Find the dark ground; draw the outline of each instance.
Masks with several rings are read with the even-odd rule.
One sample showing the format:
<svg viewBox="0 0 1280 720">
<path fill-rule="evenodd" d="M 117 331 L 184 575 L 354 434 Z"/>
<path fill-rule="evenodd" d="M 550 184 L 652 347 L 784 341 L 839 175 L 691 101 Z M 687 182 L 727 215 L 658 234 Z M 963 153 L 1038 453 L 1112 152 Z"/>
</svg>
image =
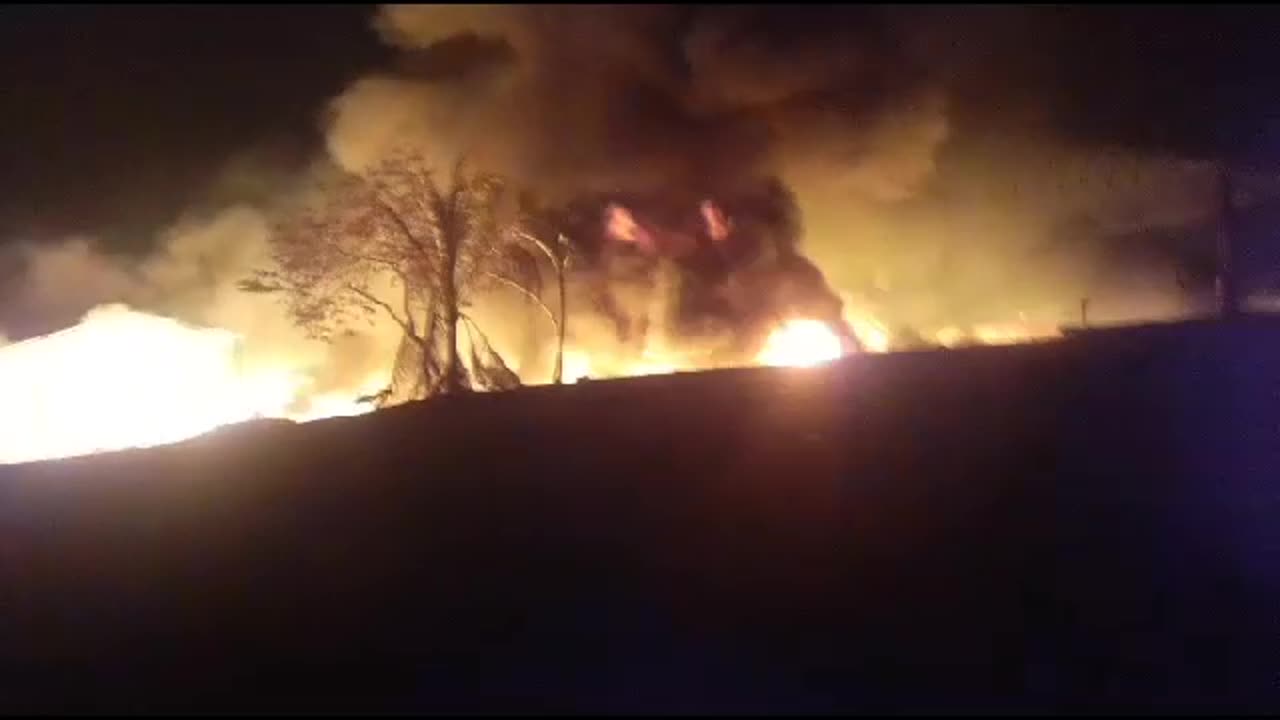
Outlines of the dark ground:
<svg viewBox="0 0 1280 720">
<path fill-rule="evenodd" d="M 757 711 L 1280 710 L 1280 326 L 1256 320 L 1106 332 L 1046 346 L 857 358 L 821 371 L 753 370 L 530 390 L 398 408 L 365 418 L 237 428 L 171 448 L 0 470 L 0 710 L 736 710 Z"/>
</svg>

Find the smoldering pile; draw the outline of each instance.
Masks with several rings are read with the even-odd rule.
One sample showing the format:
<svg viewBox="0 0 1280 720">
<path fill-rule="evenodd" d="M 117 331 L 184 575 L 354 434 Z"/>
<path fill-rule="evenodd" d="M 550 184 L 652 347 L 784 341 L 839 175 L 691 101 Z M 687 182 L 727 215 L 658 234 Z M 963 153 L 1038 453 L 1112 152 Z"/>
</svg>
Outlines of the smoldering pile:
<svg viewBox="0 0 1280 720">
<path fill-rule="evenodd" d="M 840 300 L 802 251 L 803 224 L 789 186 L 798 177 L 879 200 L 908 196 L 927 175 L 932 155 L 947 133 L 943 108 L 923 64 L 911 57 L 901 29 L 875 8 L 815 7 L 798 14 L 793 7 L 653 6 L 390 6 L 379 11 L 375 25 L 386 40 L 404 51 L 400 68 L 355 82 L 331 107 L 327 137 L 330 154 L 342 167 L 358 173 L 408 145 L 438 168 L 464 157 L 478 167 L 502 173 L 540 196 L 548 205 L 567 208 L 569 234 L 581 257 L 575 271 L 573 314 L 602 314 L 621 342 L 649 333 L 710 343 L 729 354 L 747 353 L 769 327 L 783 317 L 800 315 L 825 320 L 854 342 L 841 317 Z M 883 128 L 898 123 L 930 132 L 888 133 Z"/>
</svg>

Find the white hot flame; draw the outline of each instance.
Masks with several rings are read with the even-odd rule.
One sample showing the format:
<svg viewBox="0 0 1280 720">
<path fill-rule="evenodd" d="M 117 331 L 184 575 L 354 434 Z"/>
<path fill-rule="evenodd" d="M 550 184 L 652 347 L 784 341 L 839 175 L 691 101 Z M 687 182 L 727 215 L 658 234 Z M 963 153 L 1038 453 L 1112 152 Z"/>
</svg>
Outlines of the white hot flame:
<svg viewBox="0 0 1280 720">
<path fill-rule="evenodd" d="M 818 320 L 806 319 L 794 319 L 786 322 L 771 333 L 756 360 L 762 365 L 806 367 L 820 365 L 838 359 L 843 355 L 844 349 L 840 338 L 828 325 Z"/>
<path fill-rule="evenodd" d="M 221 426 L 260 417 L 303 419 L 369 411 L 346 397 L 326 396 L 310 398 L 305 416 L 290 411 L 307 389 L 306 375 L 287 367 L 243 367 L 238 350 L 239 337 L 225 330 L 191 327 L 169 318 L 135 312 L 120 304 L 95 308 L 78 325 L 63 331 L 0 348 L 0 463 L 14 463 L 165 444 L 197 436 Z"/>
</svg>

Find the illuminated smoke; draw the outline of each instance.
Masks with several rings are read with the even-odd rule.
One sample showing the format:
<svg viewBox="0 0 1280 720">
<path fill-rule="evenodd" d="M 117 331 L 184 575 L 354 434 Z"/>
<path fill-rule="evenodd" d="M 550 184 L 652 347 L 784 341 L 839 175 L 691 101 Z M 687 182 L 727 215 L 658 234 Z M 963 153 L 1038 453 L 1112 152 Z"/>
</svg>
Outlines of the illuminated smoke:
<svg viewBox="0 0 1280 720">
<path fill-rule="evenodd" d="M 905 334 L 944 346 L 1026 339 L 1076 320 L 1079 299 L 1088 297 L 1096 323 L 1183 316 L 1189 308 L 1176 283 L 1179 248 L 1124 241 L 1138 231 L 1210 222 L 1215 168 L 1207 163 L 1070 142 L 1046 124 L 1020 124 L 1004 116 L 1038 110 L 1033 103 L 995 102 L 977 112 L 968 93 L 1002 81 L 1000 37 L 1035 35 L 1018 22 L 981 28 L 981 17 L 952 30 L 933 13 L 862 7 L 590 6 L 386 6 L 377 12 L 373 28 L 401 54 L 394 65 L 354 81 L 323 110 L 327 163 L 358 173 L 406 146 L 440 169 L 464 155 L 477 167 L 505 174 L 565 212 L 579 258 L 570 276 L 567 375 L 627 375 L 740 363 L 770 343 L 779 327 L 819 319 L 837 335 L 850 329 L 867 351 L 887 350 Z M 235 283 L 265 264 L 270 196 L 292 192 L 291 182 L 247 164 L 237 174 L 267 188 L 250 202 L 193 209 L 157 238 L 152 252 L 137 257 L 106 252 L 89 236 L 21 246 L 6 256 L 0 327 L 14 339 L 74 324 L 97 304 L 114 303 L 236 334 L 250 367 L 287 367 L 301 379 L 286 412 L 299 417 L 331 413 L 336 398 L 362 393 L 395 355 L 397 330 L 378 323 L 324 346 L 306 339 L 271 298 L 240 293 Z M 536 309 L 497 294 L 469 311 L 526 382 L 546 381 L 554 344 Z"/>
<path fill-rule="evenodd" d="M 307 416 L 313 398 L 344 393 L 354 398 L 369 382 L 369 378 L 383 372 L 397 339 L 393 329 L 382 326 L 353 328 L 357 332 L 328 345 L 308 339 L 271 297 L 244 293 L 235 286 L 253 269 L 267 264 L 268 221 L 260 210 L 237 205 L 206 216 L 184 218 L 160 234 L 155 251 L 140 259 L 104 253 L 93 240 L 80 238 L 39 246 L 27 244 L 15 251 L 19 279 L 4 289 L 4 328 L 22 327 L 21 318 L 40 319 L 38 331 L 74 325 L 95 306 L 116 304 L 233 334 L 240 340 L 239 361 L 244 368 L 282 368 L 297 377 L 296 392 L 284 409 L 289 413 Z"/>
<path fill-rule="evenodd" d="M 1080 297 L 1091 296 L 1101 320 L 1184 313 L 1171 263 L 1113 257 L 1111 235 L 1124 229 L 1108 215 L 1153 222 L 1169 209 L 1203 206 L 1202 171 L 1173 160 L 1074 146 L 1051 133 L 982 133 L 992 115 L 952 119 L 956 79 L 1000 73 L 971 44 L 947 42 L 949 27 L 934 14 L 870 8 L 691 7 L 391 6 L 378 12 L 375 28 L 404 55 L 399 66 L 354 82 L 329 108 L 326 143 L 340 166 L 359 172 L 392 151 L 409 145 L 438 167 L 464 154 L 479 165 L 505 173 L 553 202 L 577 208 L 574 238 L 591 260 L 572 281 L 570 333 L 575 344 L 641 354 L 634 335 L 642 327 L 684 346 L 762 341 L 769 322 L 754 314 L 786 315 L 802 279 L 814 286 L 800 305 L 822 305 L 824 317 L 841 318 L 840 300 L 881 327 L 861 323 L 875 346 L 904 327 L 930 338 L 949 327 L 971 338 L 977 325 L 1026 323 L 1051 327 L 1074 320 Z M 694 310 L 698 302 L 655 297 L 666 291 L 698 296 L 700 284 L 709 306 L 734 306 L 732 317 Z M 547 344 L 518 362 L 535 378 L 551 364 Z M 1011 30 L 994 25 L 968 34 L 997 46 Z M 725 249 L 721 257 L 695 251 L 702 239 Z M 1099 219 L 1084 236 L 1071 237 L 1081 218 Z M 1107 267 L 1148 268 L 1112 278 Z M 1156 198 L 1144 209 L 1125 198 Z"/>
<path fill-rule="evenodd" d="M 793 314 L 817 314 L 830 324 L 843 324 L 839 297 L 803 254 L 793 191 L 778 181 L 819 172 L 832 184 L 876 201 L 909 197 L 927 182 L 947 130 L 944 98 L 924 67 L 895 51 L 900 30 L 882 23 L 875 12 L 813 10 L 802 23 L 780 8 L 397 6 L 381 9 L 375 24 L 382 36 L 405 52 L 402 67 L 358 80 L 329 108 L 328 147 L 335 162 L 358 173 L 393 151 L 409 145 L 436 167 L 465 155 L 477 164 L 502 172 L 554 202 L 578 208 L 572 237 L 588 258 L 573 278 L 570 332 L 580 346 L 619 344 L 642 356 L 646 343 L 716 347 L 710 354 L 751 353 L 772 326 Z M 613 241 L 663 262 L 628 257 Z M 602 312 L 601 322 L 582 316 Z"/>
</svg>

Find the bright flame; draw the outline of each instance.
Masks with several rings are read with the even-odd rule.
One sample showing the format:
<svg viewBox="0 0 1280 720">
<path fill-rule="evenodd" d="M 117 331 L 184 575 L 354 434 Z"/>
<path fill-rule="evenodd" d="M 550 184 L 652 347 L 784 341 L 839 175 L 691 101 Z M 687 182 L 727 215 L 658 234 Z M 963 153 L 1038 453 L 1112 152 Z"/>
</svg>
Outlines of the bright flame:
<svg viewBox="0 0 1280 720">
<path fill-rule="evenodd" d="M 1039 333 L 1021 324 L 990 324 L 974 326 L 974 336 L 978 342 L 984 345 L 1002 345 L 1023 343 L 1041 337 L 1044 333 Z"/>
<path fill-rule="evenodd" d="M 700 206 L 700 210 L 709 236 L 713 241 L 721 242 L 727 239 L 733 228 L 732 221 L 728 219 L 720 209 L 711 200 L 704 200 Z"/>
<path fill-rule="evenodd" d="M 843 345 L 839 336 L 825 323 L 810 319 L 794 319 L 786 322 L 771 333 L 757 358 L 758 364 L 776 366 L 809 367 L 833 361 L 843 355 Z"/>
<path fill-rule="evenodd" d="M 953 348 L 960 344 L 964 339 L 964 333 L 959 328 L 952 326 L 946 326 L 937 331 L 934 336 L 936 342 L 940 345 L 947 348 Z"/>
<path fill-rule="evenodd" d="M 382 373 L 375 373 L 368 378 L 352 392 L 332 392 L 305 396 L 306 409 L 286 412 L 280 416 L 298 422 L 306 422 L 325 418 L 357 416 L 371 412 L 375 407 L 369 403 L 360 401 L 361 397 L 369 397 L 382 390 L 390 383 L 390 378 Z M 295 403 L 299 396 L 295 394 Z"/>
<path fill-rule="evenodd" d="M 583 351 L 571 349 L 565 349 L 563 357 L 563 368 L 562 372 L 564 383 L 575 383 L 583 379 L 592 377 L 595 372 L 593 367 L 591 355 Z"/>
<path fill-rule="evenodd" d="M 890 334 L 886 327 L 872 317 L 854 312 L 846 308 L 845 319 L 865 352 L 882 353 L 888 352 L 890 345 Z"/>
<path fill-rule="evenodd" d="M 372 374 L 354 388 L 321 391 L 313 386 L 309 373 L 286 359 L 245 361 L 238 336 L 226 330 L 189 327 L 175 320 L 133 311 L 122 305 L 96 307 L 80 324 L 59 333 L 0 347 L 0 463 L 24 462 L 171 443 L 199 435 L 222 426 L 255 418 L 283 418 L 299 422 L 371 412 L 373 405 L 359 400 L 388 386 L 390 369 Z M 564 357 L 564 380 L 571 383 L 584 378 L 632 377 L 712 368 L 711 355 L 658 336 L 648 340 L 638 353 L 626 357 L 568 347 Z M 771 332 L 753 364 L 805 368 L 833 361 L 846 352 L 841 337 L 826 323 L 812 319 L 791 319 Z M 952 326 L 930 333 L 939 345 L 1019 343 L 1058 335 L 1057 330 L 1014 324 L 976 326 L 970 334 Z M 891 334 L 873 316 L 846 305 L 845 319 L 867 352 L 887 352 L 892 346 Z"/>
<path fill-rule="evenodd" d="M 635 245 L 649 252 L 654 251 L 654 240 L 647 230 L 640 226 L 628 209 L 620 205 L 610 204 L 606 210 L 606 217 L 605 222 L 607 234 L 615 240 Z"/>
<path fill-rule="evenodd" d="M 225 330 L 190 327 L 171 319 L 132 311 L 120 304 L 95 308 L 76 326 L 54 334 L 10 345 L 0 352 L 0 463 L 22 462 L 165 444 L 187 439 L 225 425 L 260 417 L 299 419 L 369 411 L 334 396 L 304 397 L 307 381 L 303 374 L 292 369 L 241 367 L 238 336 Z M 303 399 L 311 405 L 303 415 L 291 410 Z"/>
<path fill-rule="evenodd" d="M 660 340 L 647 341 L 639 356 L 617 357 L 608 353 L 590 352 L 580 347 L 566 349 L 564 357 L 564 381 L 574 383 L 584 378 L 617 378 L 667 374 L 708 369 L 715 366 L 709 357 L 690 348 L 677 349 Z M 808 319 L 794 319 L 781 324 L 770 334 L 763 348 L 748 365 L 805 367 L 819 365 L 839 358 L 846 352 L 841 337 L 830 327 L 821 321 Z M 881 347 L 874 334 L 868 334 L 874 347 Z M 870 331 L 880 326 L 870 323 L 864 328 Z"/>
<path fill-rule="evenodd" d="M 577 348 L 565 349 L 563 377 L 566 383 L 576 383 L 583 379 L 602 378 L 635 377 L 675 373 L 684 370 L 698 369 L 701 365 L 689 358 L 657 346 L 645 347 L 638 358 L 611 358 L 605 354 L 593 353 Z"/>
</svg>

